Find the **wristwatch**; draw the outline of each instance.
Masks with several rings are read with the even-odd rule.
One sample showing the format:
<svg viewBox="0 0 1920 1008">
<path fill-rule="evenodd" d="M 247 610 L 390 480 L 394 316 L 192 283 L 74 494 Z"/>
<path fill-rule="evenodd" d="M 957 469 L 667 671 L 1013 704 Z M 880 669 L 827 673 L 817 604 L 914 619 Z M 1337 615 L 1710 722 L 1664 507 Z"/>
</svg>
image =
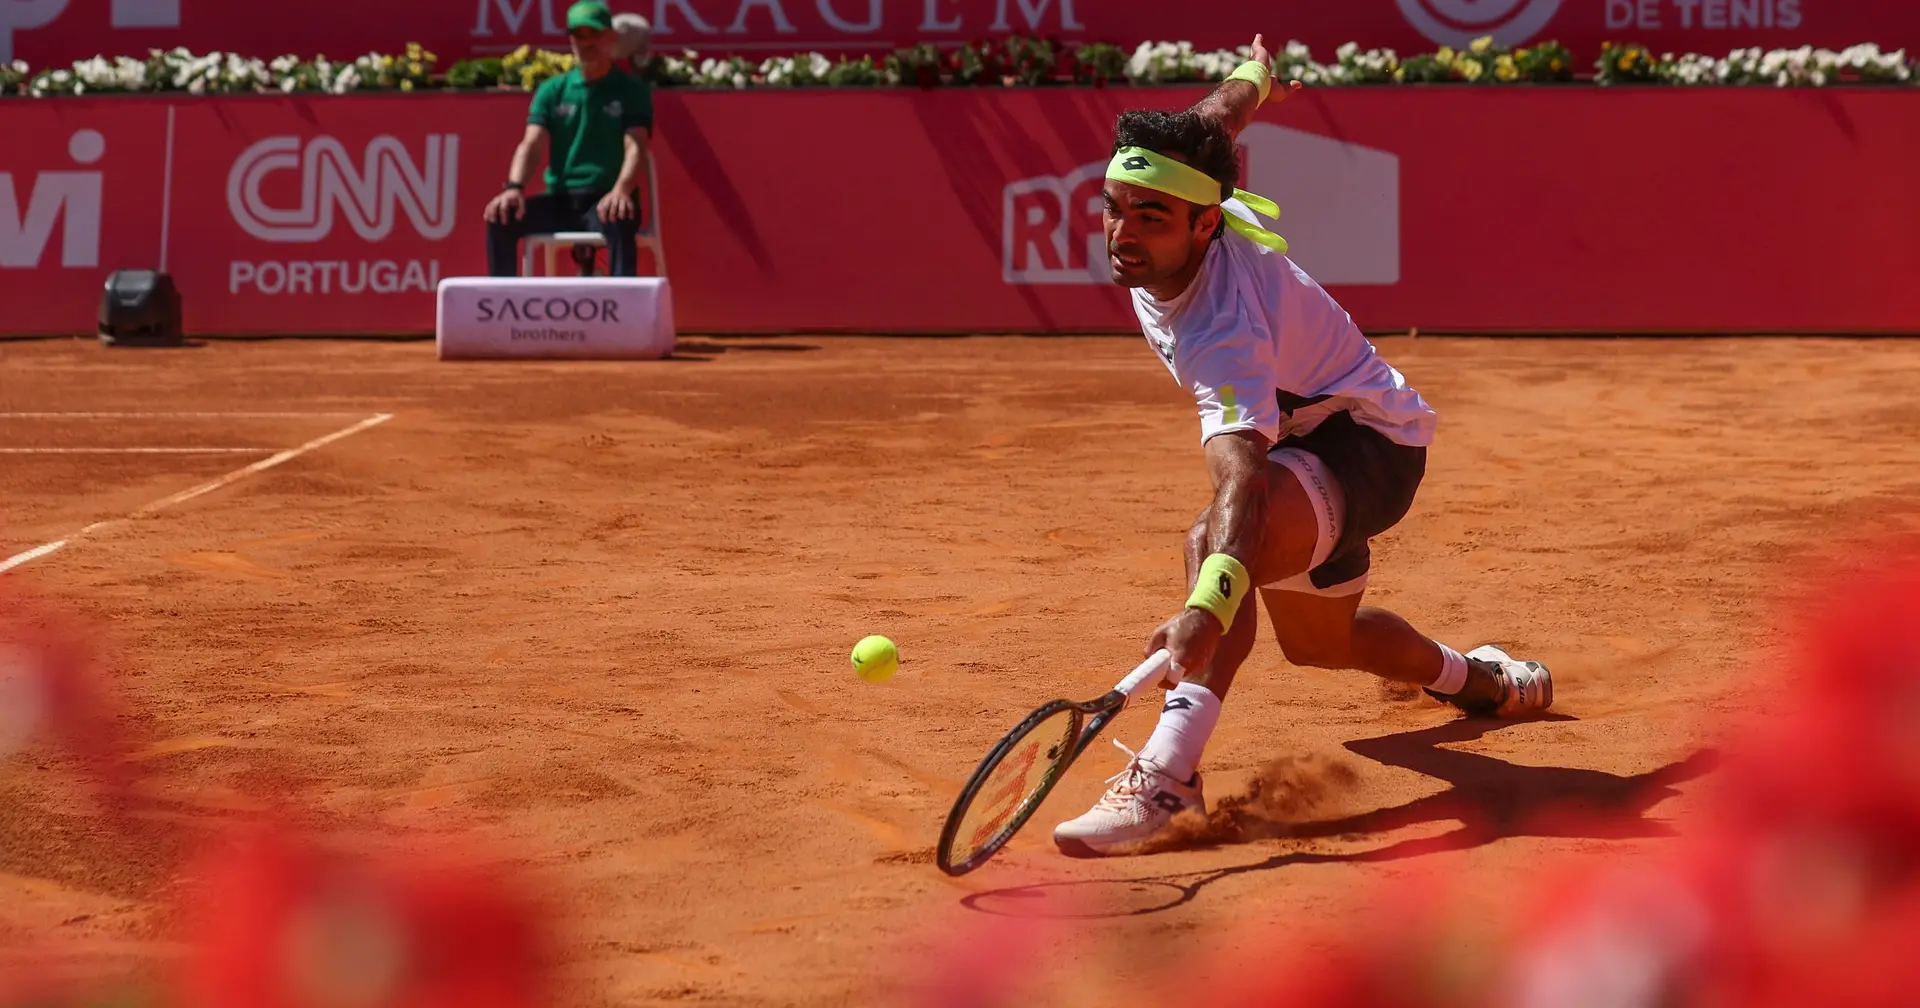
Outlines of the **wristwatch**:
<svg viewBox="0 0 1920 1008">
<path fill-rule="evenodd" d="M 526 183 L 513 181 L 509 181 L 503 184 L 503 190 L 524 190 Z"/>
</svg>

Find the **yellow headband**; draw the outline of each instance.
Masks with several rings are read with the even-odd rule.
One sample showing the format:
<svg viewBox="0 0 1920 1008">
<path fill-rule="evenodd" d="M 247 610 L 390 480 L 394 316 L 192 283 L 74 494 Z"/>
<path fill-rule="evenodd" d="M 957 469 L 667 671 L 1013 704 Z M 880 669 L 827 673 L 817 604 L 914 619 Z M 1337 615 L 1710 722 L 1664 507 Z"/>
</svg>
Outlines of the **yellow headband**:
<svg viewBox="0 0 1920 1008">
<path fill-rule="evenodd" d="M 1117 150 L 1106 171 L 1106 178 L 1160 191 L 1194 204 L 1209 206 L 1222 204 L 1221 183 L 1193 167 L 1145 148 L 1127 147 Z M 1223 219 L 1227 226 L 1250 240 L 1284 254 L 1288 248 L 1285 238 L 1223 210 Z M 1271 200 L 1236 188 L 1231 193 L 1257 213 L 1276 218 L 1280 215 L 1279 208 Z"/>
</svg>

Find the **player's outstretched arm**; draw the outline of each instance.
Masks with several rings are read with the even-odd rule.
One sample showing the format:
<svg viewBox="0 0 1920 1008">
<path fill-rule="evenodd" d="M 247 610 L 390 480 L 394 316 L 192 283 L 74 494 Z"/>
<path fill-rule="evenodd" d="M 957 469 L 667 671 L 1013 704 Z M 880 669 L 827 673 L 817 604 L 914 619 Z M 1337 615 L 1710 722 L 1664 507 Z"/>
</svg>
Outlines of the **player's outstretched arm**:
<svg viewBox="0 0 1920 1008">
<path fill-rule="evenodd" d="M 1218 121 L 1235 137 L 1252 122 L 1256 111 L 1262 104 L 1258 87 L 1245 80 L 1227 80 L 1192 108 L 1196 114 Z M 1266 100 L 1277 104 L 1303 88 L 1303 84 L 1296 79 L 1273 88 Z M 1270 66 L 1272 57 L 1264 45 L 1263 35 L 1256 34 L 1252 46 L 1251 60 Z"/>
<path fill-rule="evenodd" d="M 1257 430 L 1234 430 L 1218 434 L 1206 441 L 1205 452 L 1208 466 L 1215 488 L 1215 497 L 1209 513 L 1206 550 L 1209 555 L 1223 553 L 1236 558 L 1260 584 L 1256 567 L 1267 522 L 1266 462 L 1270 442 Z"/>
<path fill-rule="evenodd" d="M 1268 503 L 1266 469 L 1267 437 L 1256 430 L 1233 430 L 1214 435 L 1206 441 L 1206 455 L 1215 490 L 1215 499 L 1205 515 L 1207 564 L 1219 563 L 1213 557 L 1232 558 L 1229 567 L 1238 566 L 1241 572 L 1230 589 L 1224 586 L 1210 604 L 1230 616 L 1244 601 L 1252 586 L 1262 583 L 1260 563 L 1267 521 Z M 1182 677 L 1203 670 L 1228 628 L 1227 621 L 1213 610 L 1200 608 L 1190 599 L 1187 607 L 1156 629 L 1145 652 L 1150 654 L 1164 646 L 1172 652 L 1174 666 Z"/>
</svg>

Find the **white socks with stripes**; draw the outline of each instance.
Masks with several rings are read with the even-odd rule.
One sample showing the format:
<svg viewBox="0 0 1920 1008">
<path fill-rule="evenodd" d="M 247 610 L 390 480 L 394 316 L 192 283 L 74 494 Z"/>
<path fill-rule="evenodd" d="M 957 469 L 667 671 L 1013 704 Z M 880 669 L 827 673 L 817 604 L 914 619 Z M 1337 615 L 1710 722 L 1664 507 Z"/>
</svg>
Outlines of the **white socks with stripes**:
<svg viewBox="0 0 1920 1008">
<path fill-rule="evenodd" d="M 1468 679 L 1468 665 L 1465 657 L 1447 645 L 1435 642 L 1440 652 L 1442 660 L 1442 669 L 1438 676 L 1427 688 L 1434 693 L 1444 695 L 1458 694 L 1466 686 Z"/>
<path fill-rule="evenodd" d="M 1190 682 L 1183 682 L 1168 692 L 1156 727 L 1138 754 L 1142 760 L 1152 762 L 1176 781 L 1186 783 L 1192 779 L 1203 750 L 1219 720 L 1222 700 L 1206 688 Z"/>
<path fill-rule="evenodd" d="M 1185 681 L 1168 692 L 1157 725 L 1138 754 L 1141 759 L 1152 763 L 1178 782 L 1185 783 L 1192 779 L 1203 751 L 1218 723 L 1221 707 L 1221 699 L 1203 686 Z M 1469 669 L 1466 657 L 1446 645 L 1435 642 L 1442 660 L 1441 672 L 1427 688 L 1436 694 L 1451 695 L 1459 693 L 1467 685 Z"/>
</svg>

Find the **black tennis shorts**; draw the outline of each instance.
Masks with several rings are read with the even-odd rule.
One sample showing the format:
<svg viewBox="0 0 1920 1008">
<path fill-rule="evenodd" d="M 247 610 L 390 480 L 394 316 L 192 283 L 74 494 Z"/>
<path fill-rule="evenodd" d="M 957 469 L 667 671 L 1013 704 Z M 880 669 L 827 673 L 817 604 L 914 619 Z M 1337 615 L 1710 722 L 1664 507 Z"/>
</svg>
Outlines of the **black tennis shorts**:
<svg viewBox="0 0 1920 1008">
<path fill-rule="evenodd" d="M 1346 503 L 1341 536 L 1327 560 L 1307 573 L 1313 586 L 1323 589 L 1345 584 L 1367 573 L 1370 567 L 1369 539 L 1395 526 L 1409 511 L 1425 472 L 1427 448 L 1397 444 L 1375 429 L 1356 422 L 1349 411 L 1332 413 L 1308 434 L 1283 438 L 1273 448 L 1295 448 L 1314 454 L 1339 482 Z"/>
</svg>

